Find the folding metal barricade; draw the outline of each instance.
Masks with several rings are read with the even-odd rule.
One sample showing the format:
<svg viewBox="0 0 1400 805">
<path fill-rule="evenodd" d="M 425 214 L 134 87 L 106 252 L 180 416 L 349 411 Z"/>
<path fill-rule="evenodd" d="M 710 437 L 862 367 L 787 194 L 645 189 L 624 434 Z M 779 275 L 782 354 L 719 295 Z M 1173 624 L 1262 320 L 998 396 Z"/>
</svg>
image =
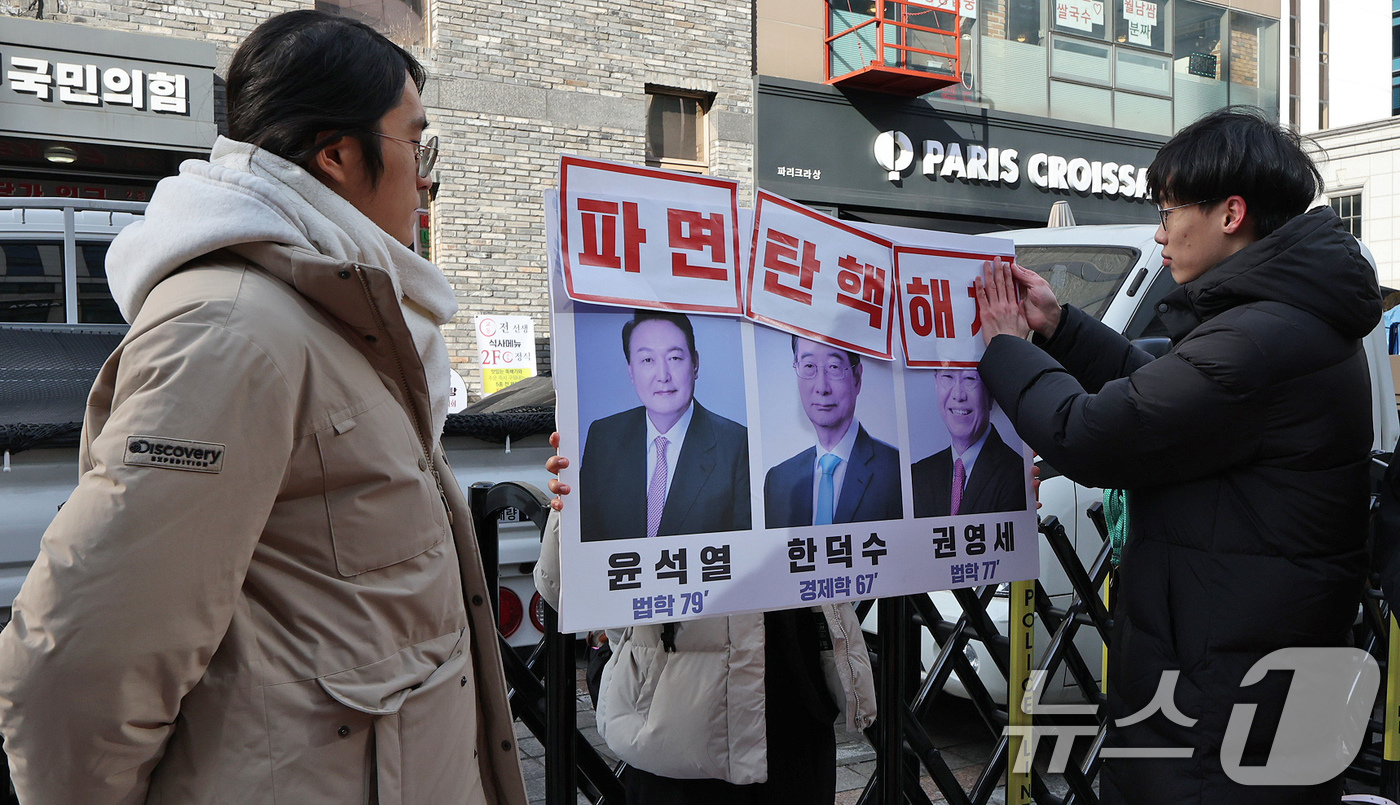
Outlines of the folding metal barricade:
<svg viewBox="0 0 1400 805">
<path fill-rule="evenodd" d="M 995 586 L 952 591 L 962 611 L 952 621 L 942 616 L 927 594 L 879 600 L 879 631 L 872 645 L 879 683 L 878 698 L 879 718 L 868 734 L 877 754 L 876 769 L 859 801 L 863 805 L 923 805 L 931 801 L 919 783 L 917 770 L 921 765 L 950 805 L 985 805 L 1006 776 L 1018 737 L 1006 733 L 1031 667 L 1012 674 L 1011 640 L 1029 647 L 1034 626 L 1012 617 L 1009 636 L 999 633 L 986 610 L 995 592 Z M 1052 638 L 1034 669 L 1052 674 L 1065 663 L 1088 702 L 1098 707 L 1100 726 L 1080 765 L 1066 768 L 1067 795 L 1057 797 L 1034 772 L 1021 784 L 1025 791 L 1007 790 L 1007 803 L 1033 801 L 1046 805 L 1099 802 L 1092 788 L 1103 738 L 1102 719 L 1104 698 L 1086 662 L 1072 643 L 1076 632 L 1085 625 L 1106 636 L 1112 623 L 1099 593 L 1109 572 L 1107 541 L 1088 570 L 1084 569 L 1057 518 L 1042 520 L 1039 530 L 1069 578 L 1075 594 L 1069 607 L 1058 610 L 1038 581 L 1013 584 L 1013 598 L 1023 595 L 1031 611 L 1045 623 Z M 934 701 L 956 671 L 979 717 L 996 738 L 992 754 L 971 789 L 965 792 L 922 724 Z M 1002 676 L 1008 679 L 1008 712 L 999 708 L 963 653 L 973 639 L 983 642 Z M 909 654 L 918 647 L 917 623 L 930 630 L 941 649 L 915 690 L 909 680 L 918 678 L 918 661 Z M 1026 726 L 1053 728 L 1060 725 L 1058 718 L 1032 715 Z M 886 785 L 887 780 L 902 780 L 899 786 Z M 862 615 L 870 608 L 867 602 L 859 607 Z"/>
<path fill-rule="evenodd" d="M 579 733 L 576 721 L 576 677 L 574 635 L 559 633 L 556 610 L 545 603 L 544 637 L 525 660 L 498 634 L 512 712 L 545 747 L 545 786 L 547 803 L 575 803 L 578 789 L 592 802 L 622 805 L 624 796 L 618 773 Z M 473 484 L 468 497 L 495 610 L 498 579 L 497 545 L 499 517 L 511 507 L 544 532 L 549 512 L 549 498 L 535 486 L 514 482 Z"/>
<path fill-rule="evenodd" d="M 877 678 L 877 720 L 865 733 L 876 752 L 875 769 L 858 801 L 862 805 L 924 805 L 932 802 L 919 783 L 922 768 L 950 805 L 985 805 L 1008 774 L 1023 738 L 1011 733 L 1030 727 L 1051 738 L 1047 745 L 1074 739 L 1063 775 L 1065 792 L 1056 795 L 1033 768 L 1027 777 L 1011 776 L 1005 802 L 1044 805 L 1099 805 L 1093 786 L 1100 770 L 1107 725 L 1106 696 L 1073 640 L 1081 628 L 1093 629 L 1108 647 L 1112 631 L 1109 546 L 1101 504 L 1095 503 L 1087 512 L 1104 542 L 1088 568 L 1082 565 L 1062 525 L 1053 516 L 1041 520 L 1039 531 L 1074 591 L 1069 606 L 1057 608 L 1039 580 L 1013 584 L 1013 598 L 1045 626 L 1050 638 L 1033 666 L 1014 669 L 1013 643 L 1027 657 L 1033 646 L 1034 625 L 1012 616 L 1007 634 L 1000 634 L 987 611 L 995 586 L 952 591 L 961 611 L 945 618 L 927 594 L 860 602 L 856 608 L 861 618 L 878 606 L 879 631 L 867 637 Z M 501 639 L 513 712 L 545 746 L 546 800 L 551 805 L 574 802 L 578 791 L 596 805 L 622 805 L 621 764 L 613 769 L 577 730 L 574 636 L 558 634 L 556 612 L 546 606 L 545 637 L 525 661 Z M 1360 753 L 1343 776 L 1400 802 L 1400 640 L 1391 640 L 1396 624 L 1379 593 L 1368 584 L 1357 644 L 1377 658 L 1387 679 Z M 922 723 L 953 673 L 957 673 L 979 718 L 997 739 L 987 763 L 969 790 L 964 790 Z M 495 588 L 496 523 L 503 510 L 513 507 L 543 531 L 548 512 L 547 496 L 527 484 L 473 485 L 470 498 L 491 589 Z M 1095 707 L 1094 728 L 1075 723 L 1054 712 L 1019 713 L 1020 693 L 1033 669 L 1051 678 L 1064 665 L 1086 702 Z M 1000 709 L 964 653 L 971 640 L 982 641 L 1008 685 L 1008 710 Z M 931 666 L 921 676 L 918 657 L 920 628 L 929 629 L 940 648 Z M 1077 728 L 1069 733 L 1056 733 L 1068 725 Z"/>
</svg>

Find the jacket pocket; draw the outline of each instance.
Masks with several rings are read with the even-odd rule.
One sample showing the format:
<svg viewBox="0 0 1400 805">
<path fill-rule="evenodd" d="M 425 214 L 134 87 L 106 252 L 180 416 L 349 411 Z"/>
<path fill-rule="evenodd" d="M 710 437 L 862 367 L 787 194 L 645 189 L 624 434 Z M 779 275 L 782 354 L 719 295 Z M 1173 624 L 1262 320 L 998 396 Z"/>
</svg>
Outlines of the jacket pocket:
<svg viewBox="0 0 1400 805">
<path fill-rule="evenodd" d="M 477 741 L 477 693 L 468 632 L 464 630 L 420 643 L 378 662 L 319 678 L 318 682 L 327 695 L 351 711 L 373 716 L 373 735 L 377 804 L 382 805 L 413 805 L 447 802 L 482 803 L 482 788 Z"/>
<path fill-rule="evenodd" d="M 337 572 L 347 577 L 394 565 L 421 554 L 445 541 L 448 527 L 443 501 L 420 443 L 400 405 L 387 395 L 376 404 L 348 409 L 332 417 L 332 425 L 315 433 L 325 485 L 324 495 Z"/>
</svg>

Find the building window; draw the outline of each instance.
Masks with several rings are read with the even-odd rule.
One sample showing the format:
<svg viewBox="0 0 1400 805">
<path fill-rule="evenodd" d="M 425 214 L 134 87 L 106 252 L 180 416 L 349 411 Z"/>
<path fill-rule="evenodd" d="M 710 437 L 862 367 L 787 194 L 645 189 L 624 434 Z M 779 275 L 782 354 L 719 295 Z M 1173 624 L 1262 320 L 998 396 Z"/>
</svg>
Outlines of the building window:
<svg viewBox="0 0 1400 805">
<path fill-rule="evenodd" d="M 1362 196 L 1360 192 L 1345 194 L 1329 198 L 1329 204 L 1336 213 L 1353 236 L 1360 239 L 1362 230 Z"/>
<path fill-rule="evenodd" d="M 1114 0 L 1110 3 L 1093 0 L 1056 0 L 1053 17 L 1054 29 L 1058 32 L 1161 51 L 1165 49 L 1166 41 L 1167 16 L 1171 0 Z"/>
<path fill-rule="evenodd" d="M 1041 45 L 1045 30 L 1042 21 L 1042 0 L 984 0 L 981 6 L 985 24 L 982 36 L 1032 45 Z"/>
<path fill-rule="evenodd" d="M 708 173 L 708 138 L 707 115 L 714 96 L 708 94 L 647 86 L 647 124 L 646 159 L 647 165 L 699 173 Z"/>
<path fill-rule="evenodd" d="M 1179 129 L 1222 107 L 1241 104 L 1261 107 L 1272 117 L 1278 115 L 1278 22 L 1211 5 L 1184 0 L 1177 5 L 1175 21 L 1175 127 Z"/>
<path fill-rule="evenodd" d="M 1276 119 L 1280 109 L 1281 44 L 1288 44 L 1289 68 L 1297 69 L 1297 25 L 1289 27 L 1289 42 L 1280 43 L 1281 21 L 1238 11 L 1219 0 L 977 0 L 977 17 L 964 20 L 963 85 L 934 92 L 932 98 L 978 104 L 998 110 L 1127 129 L 1167 136 L 1207 114 L 1232 104 L 1257 106 Z M 1396 27 L 1395 108 L 1400 116 L 1400 27 Z M 874 0 L 827 0 L 830 7 L 869 9 Z M 1302 0 L 1289 0 L 1287 9 L 1294 17 Z M 1296 97 L 1298 77 L 1291 74 L 1289 92 Z M 1396 20 L 1400 26 L 1400 0 L 1395 0 Z"/>
<path fill-rule="evenodd" d="M 427 31 L 425 11 L 426 0 L 315 0 L 315 8 L 321 11 L 350 18 L 368 24 L 398 44 L 405 46 L 425 44 Z"/>
<path fill-rule="evenodd" d="M 1301 80 L 1300 37 L 1300 13 L 1299 0 L 1290 0 L 1289 9 L 1289 110 L 1288 121 L 1295 130 L 1301 127 L 1301 97 L 1300 84 Z"/>
<path fill-rule="evenodd" d="M 1048 116 L 1048 70 L 1045 21 L 1046 6 L 1039 0 L 983 0 L 979 5 L 981 30 L 979 60 L 974 68 L 974 84 L 979 90 L 979 100 L 1003 111 L 1042 116 Z"/>
<path fill-rule="evenodd" d="M 1329 31 L 1330 17 L 1330 7 L 1329 0 L 1319 0 L 1319 29 L 1318 33 L 1319 61 L 1319 129 L 1326 129 L 1330 127 L 1330 69 L 1329 65 L 1330 53 L 1330 35 Z"/>
<path fill-rule="evenodd" d="M 1392 115 L 1400 115 L 1400 0 L 1392 0 L 1393 4 L 1392 19 Z"/>
</svg>

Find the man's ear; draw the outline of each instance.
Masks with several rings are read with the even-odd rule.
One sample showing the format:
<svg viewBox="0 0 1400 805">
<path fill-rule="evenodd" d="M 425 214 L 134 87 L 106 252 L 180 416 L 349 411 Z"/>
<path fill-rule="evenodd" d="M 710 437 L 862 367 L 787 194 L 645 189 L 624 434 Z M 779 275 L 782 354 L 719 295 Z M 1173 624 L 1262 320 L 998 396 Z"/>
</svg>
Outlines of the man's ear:
<svg viewBox="0 0 1400 805">
<path fill-rule="evenodd" d="M 692 370 L 694 378 L 698 379 L 698 375 L 700 364 L 700 356 L 698 350 L 692 352 L 693 366 Z"/>
<path fill-rule="evenodd" d="M 363 162 L 362 146 L 356 138 L 342 135 L 319 150 L 311 159 L 309 167 L 312 173 L 324 183 L 333 188 L 350 185 L 362 170 Z M 317 142 L 333 135 L 333 130 L 317 133 Z"/>
<path fill-rule="evenodd" d="M 1243 197 L 1238 195 L 1232 195 L 1225 200 L 1225 216 L 1223 226 L 1223 230 L 1227 235 L 1246 234 L 1252 229 L 1252 225 L 1247 218 L 1247 203 Z"/>
<path fill-rule="evenodd" d="M 850 368 L 854 378 L 854 386 L 857 393 L 860 391 L 862 383 L 863 368 L 864 364 L 859 362 Z"/>
</svg>

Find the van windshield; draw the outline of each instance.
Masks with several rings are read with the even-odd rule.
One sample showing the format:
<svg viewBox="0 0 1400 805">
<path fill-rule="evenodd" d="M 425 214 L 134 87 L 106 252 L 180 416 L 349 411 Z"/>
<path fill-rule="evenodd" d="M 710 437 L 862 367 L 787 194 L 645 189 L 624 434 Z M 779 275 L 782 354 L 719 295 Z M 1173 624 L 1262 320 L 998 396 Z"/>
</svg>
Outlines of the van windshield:
<svg viewBox="0 0 1400 805">
<path fill-rule="evenodd" d="M 1139 258 L 1140 250 L 1128 247 L 1068 245 L 1027 245 L 1016 247 L 1017 261 L 1021 266 L 1035 271 L 1050 284 L 1059 303 L 1072 305 L 1097 318 L 1101 318 L 1117 290 Z"/>
<path fill-rule="evenodd" d="M 0 245 L 0 322 L 17 323 L 66 323 L 66 310 L 63 245 L 61 241 L 2 241 Z M 109 290 L 105 269 L 105 257 L 110 241 L 77 241 L 76 262 L 78 324 L 121 324 L 123 320 Z"/>
</svg>

